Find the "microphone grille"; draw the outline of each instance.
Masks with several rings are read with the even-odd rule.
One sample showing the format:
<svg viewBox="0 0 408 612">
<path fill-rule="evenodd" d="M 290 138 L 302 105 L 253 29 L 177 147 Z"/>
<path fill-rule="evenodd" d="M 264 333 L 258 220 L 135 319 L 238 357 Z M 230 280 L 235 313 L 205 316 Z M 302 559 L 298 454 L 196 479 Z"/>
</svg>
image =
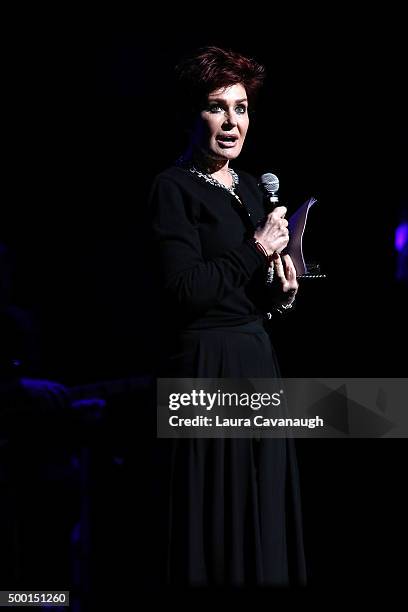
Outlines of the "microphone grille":
<svg viewBox="0 0 408 612">
<path fill-rule="evenodd" d="M 274 174 L 270 173 L 265 173 L 260 177 L 259 186 L 262 187 L 265 192 L 270 195 L 274 195 L 278 191 L 279 187 L 279 181 L 278 177 Z"/>
</svg>

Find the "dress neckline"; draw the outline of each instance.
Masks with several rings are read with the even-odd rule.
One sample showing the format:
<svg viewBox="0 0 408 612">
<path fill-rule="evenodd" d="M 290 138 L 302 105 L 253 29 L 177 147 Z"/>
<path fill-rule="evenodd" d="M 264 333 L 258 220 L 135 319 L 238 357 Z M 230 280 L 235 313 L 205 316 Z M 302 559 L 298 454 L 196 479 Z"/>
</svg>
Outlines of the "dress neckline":
<svg viewBox="0 0 408 612">
<path fill-rule="evenodd" d="M 187 170 L 192 174 L 198 177 L 203 181 L 216 187 L 223 189 L 232 195 L 239 203 L 243 208 L 245 208 L 243 203 L 236 190 L 239 184 L 239 176 L 232 168 L 228 168 L 229 173 L 232 177 L 233 184 L 229 187 L 219 181 L 215 178 L 209 173 L 205 173 L 198 169 L 196 165 L 190 160 L 186 160 L 182 157 L 176 161 L 176 166 L 181 167 Z"/>
</svg>

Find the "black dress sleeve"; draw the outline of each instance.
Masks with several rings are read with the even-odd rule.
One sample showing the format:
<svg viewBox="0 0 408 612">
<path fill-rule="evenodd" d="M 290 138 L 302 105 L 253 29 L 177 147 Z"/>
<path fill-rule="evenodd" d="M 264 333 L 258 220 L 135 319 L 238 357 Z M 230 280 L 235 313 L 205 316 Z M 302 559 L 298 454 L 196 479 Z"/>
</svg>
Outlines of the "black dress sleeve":
<svg viewBox="0 0 408 612">
<path fill-rule="evenodd" d="M 195 218 L 194 206 L 185 196 L 177 183 L 165 177 L 158 177 L 153 187 L 150 200 L 153 234 L 163 276 L 163 285 L 166 292 L 178 306 L 196 314 L 202 314 L 218 303 L 227 295 L 247 283 L 256 270 L 265 265 L 265 258 L 254 246 L 249 238 L 237 247 L 209 260 L 203 258 L 200 239 Z"/>
</svg>

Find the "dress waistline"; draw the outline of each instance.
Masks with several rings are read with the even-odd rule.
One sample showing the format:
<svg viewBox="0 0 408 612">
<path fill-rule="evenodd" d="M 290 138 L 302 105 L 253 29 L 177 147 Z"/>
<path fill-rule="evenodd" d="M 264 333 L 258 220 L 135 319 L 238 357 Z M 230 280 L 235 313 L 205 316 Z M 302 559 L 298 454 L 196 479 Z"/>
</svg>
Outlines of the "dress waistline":
<svg viewBox="0 0 408 612">
<path fill-rule="evenodd" d="M 192 334 L 208 332 L 210 333 L 214 332 L 241 333 L 265 333 L 265 329 L 263 323 L 263 319 L 261 318 L 250 322 L 243 324 L 232 326 L 221 326 L 205 328 L 197 328 L 185 329 L 181 330 L 181 335 L 188 334 Z"/>
</svg>

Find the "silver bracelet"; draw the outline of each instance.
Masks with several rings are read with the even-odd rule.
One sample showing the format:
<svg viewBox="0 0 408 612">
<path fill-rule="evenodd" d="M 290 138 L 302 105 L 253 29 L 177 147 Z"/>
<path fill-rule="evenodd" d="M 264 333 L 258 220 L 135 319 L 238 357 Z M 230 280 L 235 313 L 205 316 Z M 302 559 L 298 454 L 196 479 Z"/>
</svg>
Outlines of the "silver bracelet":
<svg viewBox="0 0 408 612">
<path fill-rule="evenodd" d="M 275 305 L 272 310 L 272 312 L 267 312 L 266 315 L 269 320 L 273 317 L 272 313 L 275 312 L 280 313 L 278 314 L 283 315 L 285 311 L 287 311 L 293 308 L 295 302 L 295 298 L 290 304 L 284 305 Z"/>
<path fill-rule="evenodd" d="M 271 284 L 273 280 L 274 276 L 274 264 L 275 263 L 271 262 L 268 267 L 267 272 L 266 284 Z"/>
<path fill-rule="evenodd" d="M 288 310 L 292 308 L 295 300 L 291 300 L 293 301 L 286 305 L 285 304 L 281 304 L 280 307 L 281 308 L 285 310 Z"/>
</svg>

